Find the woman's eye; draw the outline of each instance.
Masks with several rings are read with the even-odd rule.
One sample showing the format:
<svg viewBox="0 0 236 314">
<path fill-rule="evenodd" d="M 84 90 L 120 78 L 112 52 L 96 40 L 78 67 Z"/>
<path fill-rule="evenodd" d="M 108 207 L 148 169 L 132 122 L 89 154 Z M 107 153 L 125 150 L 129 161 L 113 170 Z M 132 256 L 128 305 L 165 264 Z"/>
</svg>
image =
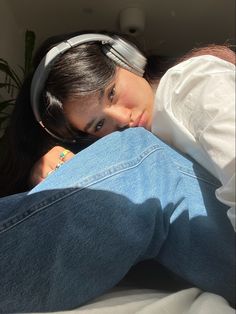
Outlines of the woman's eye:
<svg viewBox="0 0 236 314">
<path fill-rule="evenodd" d="M 94 131 L 95 129 L 95 133 L 96 132 L 100 131 L 103 126 L 105 119 L 103 119 L 99 121 L 96 125 Z"/>
<path fill-rule="evenodd" d="M 113 86 L 108 95 L 109 100 L 112 102 L 115 96 L 115 86 Z"/>
</svg>

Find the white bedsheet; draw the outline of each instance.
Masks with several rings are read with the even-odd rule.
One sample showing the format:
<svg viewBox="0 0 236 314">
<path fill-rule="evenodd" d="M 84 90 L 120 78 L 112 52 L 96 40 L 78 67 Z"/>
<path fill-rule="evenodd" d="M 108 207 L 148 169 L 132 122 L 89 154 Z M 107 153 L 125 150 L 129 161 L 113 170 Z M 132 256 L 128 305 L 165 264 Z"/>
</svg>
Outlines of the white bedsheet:
<svg viewBox="0 0 236 314">
<path fill-rule="evenodd" d="M 173 293 L 170 294 L 159 290 L 144 289 L 122 288 L 116 287 L 109 292 L 87 304 L 79 308 L 70 311 L 54 312 L 54 314 L 108 314 L 130 314 L 134 313 L 139 314 L 213 314 L 235 314 L 235 309 L 229 306 L 228 302 L 223 298 L 215 294 L 204 292 L 196 288 L 190 288 Z"/>
</svg>

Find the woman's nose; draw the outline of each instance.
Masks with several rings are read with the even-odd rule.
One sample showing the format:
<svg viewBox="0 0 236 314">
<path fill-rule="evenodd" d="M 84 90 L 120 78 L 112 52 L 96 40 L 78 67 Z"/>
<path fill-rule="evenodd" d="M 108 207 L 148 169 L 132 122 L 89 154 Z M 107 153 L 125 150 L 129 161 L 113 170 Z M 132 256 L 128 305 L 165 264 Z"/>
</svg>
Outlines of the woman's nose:
<svg viewBox="0 0 236 314">
<path fill-rule="evenodd" d="M 129 126 L 129 125 L 131 121 L 131 117 L 132 113 L 130 109 L 125 107 L 119 106 L 112 106 L 107 109 L 107 116 L 108 116 L 116 123 L 119 128 L 123 128 L 124 127 Z"/>
</svg>

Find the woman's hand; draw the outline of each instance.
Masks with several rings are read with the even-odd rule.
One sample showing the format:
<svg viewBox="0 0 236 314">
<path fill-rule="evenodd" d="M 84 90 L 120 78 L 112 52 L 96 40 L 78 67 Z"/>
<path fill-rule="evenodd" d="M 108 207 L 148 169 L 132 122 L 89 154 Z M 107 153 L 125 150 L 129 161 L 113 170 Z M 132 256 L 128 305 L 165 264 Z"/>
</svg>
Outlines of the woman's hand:
<svg viewBox="0 0 236 314">
<path fill-rule="evenodd" d="M 72 158 L 74 155 L 72 152 L 60 146 L 55 146 L 36 162 L 32 169 L 30 173 L 29 179 L 29 183 L 31 188 L 35 186 L 42 181 L 49 175 L 54 171 L 59 168 L 62 164 Z"/>
</svg>

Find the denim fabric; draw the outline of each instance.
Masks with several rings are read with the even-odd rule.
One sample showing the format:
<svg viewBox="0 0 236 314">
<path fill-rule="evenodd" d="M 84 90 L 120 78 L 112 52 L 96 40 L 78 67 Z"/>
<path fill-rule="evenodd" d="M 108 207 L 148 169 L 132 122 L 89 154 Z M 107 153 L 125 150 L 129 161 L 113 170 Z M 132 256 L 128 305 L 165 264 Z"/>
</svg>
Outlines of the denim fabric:
<svg viewBox="0 0 236 314">
<path fill-rule="evenodd" d="M 0 313 L 10 313 L 65 310 L 74 308 L 103 293 L 118 283 L 134 264 L 147 259 L 156 259 L 175 273 L 200 288 L 221 295 L 233 304 L 235 288 L 234 272 L 235 266 L 234 246 L 235 234 L 226 215 L 227 207 L 217 201 L 214 191 L 220 183 L 198 165 L 166 145 L 152 134 L 141 128 L 137 128 L 114 133 L 101 139 L 66 163 L 30 192 L 0 199 L 0 287 Z"/>
</svg>

